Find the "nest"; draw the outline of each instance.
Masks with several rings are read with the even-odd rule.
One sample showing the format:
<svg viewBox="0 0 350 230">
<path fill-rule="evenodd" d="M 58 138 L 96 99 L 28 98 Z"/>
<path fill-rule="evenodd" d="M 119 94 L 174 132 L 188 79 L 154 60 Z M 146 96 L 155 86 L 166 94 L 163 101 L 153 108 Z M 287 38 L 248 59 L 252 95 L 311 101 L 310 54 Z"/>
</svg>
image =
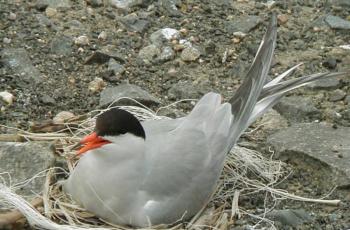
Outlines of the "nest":
<svg viewBox="0 0 350 230">
<path fill-rule="evenodd" d="M 227 156 L 220 180 L 210 200 L 200 212 L 189 221 L 170 226 L 153 226 L 147 229 L 227 229 L 239 218 L 251 217 L 256 219 L 255 227 L 263 222 L 269 224 L 274 229 L 273 222 L 265 217 L 266 213 L 272 210 L 279 199 L 290 199 L 331 204 L 338 204 L 338 200 L 309 199 L 293 195 L 283 190 L 273 188 L 288 175 L 284 163 L 263 156 L 258 152 L 246 148 L 235 146 Z M 62 191 L 60 181 L 56 179 L 63 176 L 67 177 L 77 162 L 76 155 L 72 148 L 82 136 L 89 134 L 94 129 L 95 118 L 106 110 L 95 110 L 85 115 L 73 118 L 63 123 L 64 129 L 59 131 L 42 134 L 25 132 L 21 132 L 20 136 L 30 141 L 47 140 L 54 140 L 57 152 L 66 160 L 68 171 L 61 168 L 52 168 L 36 175 L 47 176 L 42 196 L 42 208 L 38 209 L 14 192 L 25 185 L 29 181 L 35 179 L 35 177 L 17 186 L 6 186 L 4 181 L 0 183 L 0 203 L 8 208 L 16 208 L 25 216 L 30 225 L 43 229 L 129 229 L 128 227 L 116 226 L 101 219 L 81 208 Z M 113 106 L 129 111 L 140 120 L 171 119 L 167 117 L 157 115 L 161 109 L 170 109 L 177 104 L 175 103 L 159 109 L 155 112 L 140 104 L 136 106 Z M 265 195 L 265 207 L 260 214 L 255 214 L 256 210 L 244 210 L 238 203 L 240 196 L 253 196 L 258 193 Z"/>
</svg>

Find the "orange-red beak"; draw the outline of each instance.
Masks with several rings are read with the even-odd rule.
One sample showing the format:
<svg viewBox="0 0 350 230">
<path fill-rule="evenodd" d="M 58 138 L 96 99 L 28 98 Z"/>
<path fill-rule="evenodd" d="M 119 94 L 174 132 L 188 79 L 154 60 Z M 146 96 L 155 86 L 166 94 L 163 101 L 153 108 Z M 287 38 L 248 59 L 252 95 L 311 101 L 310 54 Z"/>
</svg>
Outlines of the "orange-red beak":
<svg viewBox="0 0 350 230">
<path fill-rule="evenodd" d="M 80 155 L 90 150 L 98 148 L 106 144 L 111 143 L 110 141 L 105 140 L 97 135 L 96 132 L 94 132 L 89 135 L 85 136 L 80 142 L 80 144 L 84 145 L 83 147 L 78 150 L 77 154 Z"/>
</svg>

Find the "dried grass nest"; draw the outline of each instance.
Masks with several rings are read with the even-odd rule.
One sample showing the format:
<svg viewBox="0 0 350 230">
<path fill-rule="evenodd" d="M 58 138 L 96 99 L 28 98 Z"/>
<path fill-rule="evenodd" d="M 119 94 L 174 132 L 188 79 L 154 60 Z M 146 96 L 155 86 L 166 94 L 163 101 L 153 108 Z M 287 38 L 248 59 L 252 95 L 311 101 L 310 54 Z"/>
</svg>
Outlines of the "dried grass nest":
<svg viewBox="0 0 350 230">
<path fill-rule="evenodd" d="M 271 158 L 265 158 L 259 152 L 237 146 L 231 150 L 226 159 L 224 168 L 215 192 L 206 206 L 188 222 L 183 222 L 170 226 L 153 226 L 147 229 L 228 229 L 237 219 L 249 216 L 256 219 L 256 223 L 252 228 L 259 227 L 260 223 L 264 222 L 270 225 L 271 229 L 275 229 L 273 222 L 264 216 L 272 210 L 278 199 L 289 199 L 330 204 L 338 204 L 340 200 L 309 199 L 290 194 L 286 191 L 273 188 L 276 184 L 282 181 L 288 174 L 284 164 Z M 94 126 L 95 118 L 107 109 L 92 111 L 86 115 L 65 121 L 63 130 L 41 134 L 21 131 L 18 135 L 30 141 L 47 140 L 54 140 L 57 152 L 65 158 L 69 172 L 61 168 L 53 168 L 39 173 L 34 177 L 18 185 L 12 186 L 1 176 L 6 173 L 0 172 L 0 196 L 0 204 L 8 208 L 18 209 L 25 217 L 31 226 L 41 229 L 58 229 L 62 230 L 81 229 L 129 229 L 131 228 L 111 224 L 86 211 L 77 205 L 62 191 L 60 181 L 56 180 L 57 176 L 69 175 L 77 161 L 73 147 L 81 137 L 91 132 Z M 42 195 L 42 208 L 36 208 L 14 192 L 36 178 L 46 175 L 46 181 Z M 117 107 L 129 111 L 141 120 L 160 119 L 171 119 L 167 117 L 157 115 L 161 109 L 173 109 L 180 101 L 159 109 L 155 112 L 135 101 L 140 106 L 110 106 L 106 109 Z M 258 193 L 264 194 L 266 198 L 265 207 L 261 214 L 254 214 L 255 210 L 245 210 L 238 205 L 239 196 L 253 196 Z"/>
</svg>

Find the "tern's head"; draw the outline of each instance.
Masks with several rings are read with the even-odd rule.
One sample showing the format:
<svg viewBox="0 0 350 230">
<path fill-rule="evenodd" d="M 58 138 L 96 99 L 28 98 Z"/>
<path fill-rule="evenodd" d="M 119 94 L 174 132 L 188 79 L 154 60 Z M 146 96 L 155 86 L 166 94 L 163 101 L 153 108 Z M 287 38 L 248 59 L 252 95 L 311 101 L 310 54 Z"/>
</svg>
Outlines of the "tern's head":
<svg viewBox="0 0 350 230">
<path fill-rule="evenodd" d="M 80 144 L 85 145 L 78 151 L 78 155 L 86 152 L 86 151 L 98 148 L 106 144 L 113 142 L 113 139 L 118 138 L 118 136 L 128 133 L 132 134 L 138 137 L 145 139 L 145 132 L 141 124 L 135 116 L 128 112 L 124 110 L 116 108 L 112 108 L 98 116 L 96 120 L 95 131 L 81 140 Z"/>
</svg>

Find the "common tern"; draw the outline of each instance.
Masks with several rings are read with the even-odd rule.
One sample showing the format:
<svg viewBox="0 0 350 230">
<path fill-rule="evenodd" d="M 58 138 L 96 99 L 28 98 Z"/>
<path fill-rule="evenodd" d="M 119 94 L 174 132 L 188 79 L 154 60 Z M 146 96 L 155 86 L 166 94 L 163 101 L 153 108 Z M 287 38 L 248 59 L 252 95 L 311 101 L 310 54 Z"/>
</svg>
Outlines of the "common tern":
<svg viewBox="0 0 350 230">
<path fill-rule="evenodd" d="M 277 28 L 276 17 L 273 15 L 254 60 L 242 84 L 234 96 L 226 103 L 222 103 L 222 97 L 216 93 L 210 92 L 203 96 L 187 116 L 175 119 L 151 120 L 140 122 L 131 113 L 115 108 L 107 111 L 97 117 L 95 131 L 83 139 L 80 143 L 84 145 L 78 153 L 81 157 L 78 163 L 64 185 L 64 190 L 79 204 L 92 213 L 112 223 L 137 227 L 147 227 L 151 225 L 175 223 L 180 220 L 185 221 L 195 215 L 207 202 L 213 192 L 223 168 L 225 157 L 247 127 L 274 105 L 289 91 L 319 79 L 341 75 L 345 73 L 320 73 L 289 80 L 282 81 L 283 78 L 291 74 L 298 66 L 291 68 L 269 82 L 266 81 L 275 48 Z"/>
</svg>

